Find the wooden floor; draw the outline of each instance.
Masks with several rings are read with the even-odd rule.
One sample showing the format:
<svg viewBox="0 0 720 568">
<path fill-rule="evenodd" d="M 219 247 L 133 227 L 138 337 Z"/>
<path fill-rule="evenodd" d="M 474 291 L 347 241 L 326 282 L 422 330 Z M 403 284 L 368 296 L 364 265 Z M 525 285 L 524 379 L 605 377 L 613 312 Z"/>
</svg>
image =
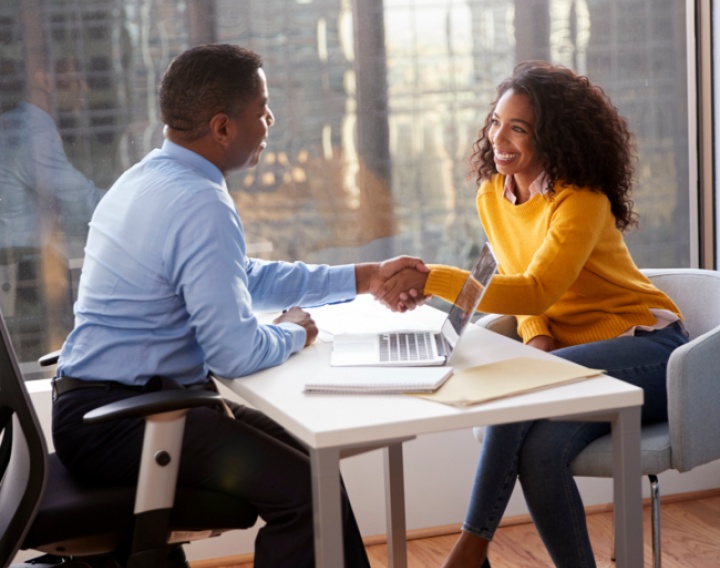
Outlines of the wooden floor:
<svg viewBox="0 0 720 568">
<path fill-rule="evenodd" d="M 661 510 L 662 526 L 662 568 L 703 568 L 720 567 L 720 497 L 709 498 L 663 505 Z M 490 548 L 490 557 L 492 568 L 554 568 L 552 563 L 533 525 L 524 524 L 499 529 Z M 408 568 L 439 568 L 455 542 L 457 534 L 408 541 Z M 598 568 L 610 568 L 616 566 L 610 559 L 612 520 L 610 513 L 588 515 L 588 526 Z M 372 568 L 387 568 L 386 545 L 368 545 L 367 550 Z M 645 567 L 651 567 L 650 509 L 644 508 L 644 521 Z M 240 564 L 231 568 L 252 568 L 252 564 Z"/>
</svg>

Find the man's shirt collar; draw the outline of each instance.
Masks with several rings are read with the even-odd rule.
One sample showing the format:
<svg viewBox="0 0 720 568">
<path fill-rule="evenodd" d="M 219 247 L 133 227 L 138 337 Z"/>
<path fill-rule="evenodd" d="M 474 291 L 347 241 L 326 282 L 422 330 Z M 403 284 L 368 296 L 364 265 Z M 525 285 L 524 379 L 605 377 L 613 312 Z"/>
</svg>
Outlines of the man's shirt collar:
<svg viewBox="0 0 720 568">
<path fill-rule="evenodd" d="M 162 151 L 174 159 L 184 163 L 197 170 L 210 180 L 226 188 L 225 178 L 220 170 L 211 162 L 195 152 L 166 139 L 163 144 Z"/>
</svg>

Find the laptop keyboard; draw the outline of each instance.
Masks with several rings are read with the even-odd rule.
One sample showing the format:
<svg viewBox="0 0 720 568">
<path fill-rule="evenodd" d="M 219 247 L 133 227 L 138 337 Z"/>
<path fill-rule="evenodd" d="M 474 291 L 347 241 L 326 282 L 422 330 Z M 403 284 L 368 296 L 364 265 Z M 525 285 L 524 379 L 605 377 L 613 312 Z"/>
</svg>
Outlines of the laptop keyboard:
<svg viewBox="0 0 720 568">
<path fill-rule="evenodd" d="M 380 349 L 379 356 L 381 362 L 400 361 L 417 361 L 434 360 L 431 344 L 433 334 L 429 333 L 392 333 L 379 335 Z"/>
</svg>

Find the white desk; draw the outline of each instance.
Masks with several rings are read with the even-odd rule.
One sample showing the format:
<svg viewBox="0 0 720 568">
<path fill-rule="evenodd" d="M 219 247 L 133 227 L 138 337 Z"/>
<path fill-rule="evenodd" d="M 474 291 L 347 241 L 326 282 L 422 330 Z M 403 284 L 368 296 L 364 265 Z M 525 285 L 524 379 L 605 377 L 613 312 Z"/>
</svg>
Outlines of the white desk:
<svg viewBox="0 0 720 568">
<path fill-rule="evenodd" d="M 316 566 L 326 568 L 336 568 L 343 565 L 341 529 L 339 459 L 384 447 L 389 567 L 400 568 L 406 567 L 405 524 L 402 460 L 402 443 L 420 434 L 543 418 L 609 421 L 612 425 L 614 460 L 615 536 L 617 568 L 635 568 L 643 565 L 640 448 L 640 407 L 643 402 L 642 390 L 610 377 L 600 377 L 564 386 L 460 409 L 402 395 L 383 396 L 307 395 L 302 393 L 304 385 L 329 365 L 331 344 L 319 342 L 294 355 L 283 365 L 240 379 L 223 381 L 225 385 L 287 429 L 309 448 L 312 467 L 315 531 Z M 427 306 L 407 315 L 393 314 L 365 296 L 352 303 L 321 308 L 315 317 L 319 327 L 352 327 L 351 315 L 356 313 L 358 327 L 363 330 L 374 325 L 376 330 L 425 327 L 439 329 L 445 315 Z M 553 356 L 472 325 L 464 336 L 453 359 L 453 368 L 460 369 L 520 356 L 549 358 Z"/>
</svg>

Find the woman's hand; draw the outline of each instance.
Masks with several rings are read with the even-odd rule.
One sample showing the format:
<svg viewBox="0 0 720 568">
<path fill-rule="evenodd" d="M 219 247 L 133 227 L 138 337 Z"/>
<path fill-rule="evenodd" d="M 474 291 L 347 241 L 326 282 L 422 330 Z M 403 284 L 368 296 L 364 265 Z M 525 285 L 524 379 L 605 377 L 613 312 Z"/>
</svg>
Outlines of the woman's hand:
<svg viewBox="0 0 720 568">
<path fill-rule="evenodd" d="M 555 348 L 554 340 L 552 337 L 545 335 L 540 335 L 532 338 L 527 344 L 528 345 L 547 352 L 553 351 Z"/>
</svg>

